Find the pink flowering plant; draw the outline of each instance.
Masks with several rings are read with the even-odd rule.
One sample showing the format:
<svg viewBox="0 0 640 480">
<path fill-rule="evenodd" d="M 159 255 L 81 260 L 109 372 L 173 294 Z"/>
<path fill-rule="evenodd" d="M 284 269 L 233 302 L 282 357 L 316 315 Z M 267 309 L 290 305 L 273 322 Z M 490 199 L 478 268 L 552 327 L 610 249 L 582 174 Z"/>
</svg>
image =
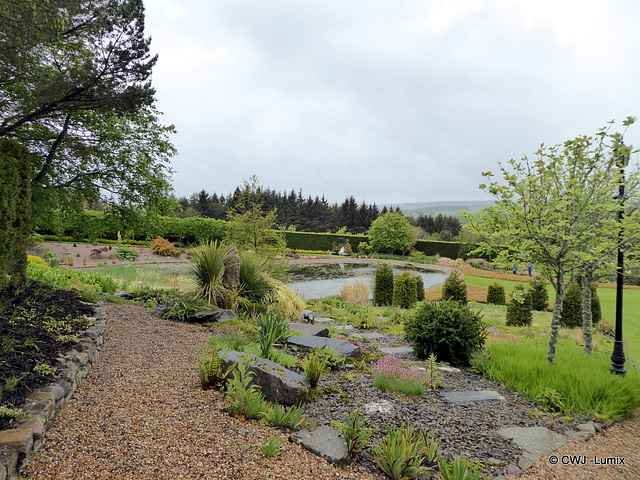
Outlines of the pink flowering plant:
<svg viewBox="0 0 640 480">
<path fill-rule="evenodd" d="M 410 365 L 410 363 L 387 354 L 372 366 L 373 381 L 373 385 L 382 390 L 389 390 L 401 392 L 410 395 L 425 395 L 427 379 L 423 371 Z"/>
</svg>

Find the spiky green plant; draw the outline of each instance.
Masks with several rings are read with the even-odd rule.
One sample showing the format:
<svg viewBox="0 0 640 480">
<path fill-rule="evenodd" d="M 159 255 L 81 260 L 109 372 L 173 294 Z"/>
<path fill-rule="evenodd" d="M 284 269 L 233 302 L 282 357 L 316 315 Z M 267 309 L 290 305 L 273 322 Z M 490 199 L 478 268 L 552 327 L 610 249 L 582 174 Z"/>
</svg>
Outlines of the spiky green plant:
<svg viewBox="0 0 640 480">
<path fill-rule="evenodd" d="M 258 303 L 263 301 L 271 292 L 273 288 L 268 273 L 271 261 L 266 257 L 253 252 L 242 252 L 240 255 L 240 270 L 241 292 L 244 297 L 250 301 Z"/>
<path fill-rule="evenodd" d="M 426 445 L 426 440 L 424 435 L 414 429 L 410 426 L 400 426 L 393 428 L 387 425 L 387 435 L 383 438 L 381 442 L 374 446 L 373 451 L 375 461 L 387 476 L 394 480 L 406 480 L 414 478 L 420 474 L 424 474 L 432 469 L 424 464 L 426 459 L 424 452 Z"/>
<path fill-rule="evenodd" d="M 273 361 L 272 355 L 273 346 L 279 344 L 287 338 L 290 334 L 290 329 L 287 321 L 283 316 L 278 313 L 273 312 L 260 315 L 257 320 L 258 322 L 258 336 L 259 356 Z"/>
<path fill-rule="evenodd" d="M 365 448 L 370 438 L 374 431 L 374 429 L 366 426 L 366 419 L 360 414 L 360 410 L 356 408 L 348 417 L 345 423 L 335 422 L 336 426 L 340 429 L 344 436 L 348 446 L 349 455 L 356 454 Z"/>
<path fill-rule="evenodd" d="M 316 388 L 321 378 L 330 370 L 328 366 L 328 357 L 322 349 L 314 349 L 309 354 L 303 364 L 304 371 L 306 379 L 308 380 L 312 388 Z"/>
<path fill-rule="evenodd" d="M 268 457 L 273 457 L 278 456 L 284 451 L 284 447 L 282 446 L 280 436 L 280 431 L 274 436 L 270 437 L 267 441 L 262 443 L 260 447 L 260 450 L 263 456 Z"/>
<path fill-rule="evenodd" d="M 216 240 L 200 246 L 194 249 L 192 264 L 189 272 L 196 282 L 197 288 L 196 292 L 197 296 L 203 298 L 210 304 L 216 304 L 224 292 L 223 279 L 225 268 L 225 260 L 229 255 L 231 250 L 229 246 Z"/>
<path fill-rule="evenodd" d="M 247 355 L 243 355 L 233 371 L 232 378 L 227 381 L 226 386 L 227 395 L 226 399 L 229 403 L 226 410 L 232 415 L 242 415 L 246 419 L 256 418 L 263 415 L 267 406 L 259 386 L 251 383 L 255 373 L 251 372 L 249 368 L 252 362 Z"/>
</svg>

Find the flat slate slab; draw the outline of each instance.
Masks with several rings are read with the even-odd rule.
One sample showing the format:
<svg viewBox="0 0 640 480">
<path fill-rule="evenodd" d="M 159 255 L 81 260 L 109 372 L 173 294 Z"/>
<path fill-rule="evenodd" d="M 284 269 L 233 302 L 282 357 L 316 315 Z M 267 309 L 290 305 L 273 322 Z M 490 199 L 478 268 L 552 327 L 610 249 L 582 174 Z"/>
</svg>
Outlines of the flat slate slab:
<svg viewBox="0 0 640 480">
<path fill-rule="evenodd" d="M 414 352 L 413 348 L 409 347 L 384 347 L 379 349 L 380 352 L 389 355 L 395 355 L 400 356 L 404 355 L 413 354 Z"/>
<path fill-rule="evenodd" d="M 452 403 L 466 403 L 484 401 L 507 401 L 504 397 L 497 392 L 493 391 L 468 391 L 466 392 L 443 392 L 442 395 L 445 399 Z"/>
<path fill-rule="evenodd" d="M 319 337 L 303 336 L 292 336 L 287 338 L 286 342 L 291 345 L 306 348 L 313 349 L 327 347 L 333 348 L 338 353 L 344 356 L 358 358 L 361 356 L 361 351 L 359 347 L 345 340 L 340 339 Z"/>
<path fill-rule="evenodd" d="M 291 332 L 296 332 L 300 335 L 305 336 L 309 336 L 328 337 L 329 331 L 327 327 L 322 325 L 318 325 L 306 323 L 290 323 L 289 325 Z"/>
<path fill-rule="evenodd" d="M 290 441 L 301 445 L 312 453 L 325 459 L 330 463 L 337 466 L 343 466 L 347 464 L 349 459 L 349 454 L 346 441 L 342 433 L 337 430 L 327 426 L 322 426 L 313 431 L 304 430 L 290 434 Z"/>
<path fill-rule="evenodd" d="M 511 439 L 519 446 L 538 459 L 564 446 L 570 440 L 564 436 L 552 431 L 545 427 L 510 427 L 498 431 L 498 434 L 506 438 Z"/>
</svg>

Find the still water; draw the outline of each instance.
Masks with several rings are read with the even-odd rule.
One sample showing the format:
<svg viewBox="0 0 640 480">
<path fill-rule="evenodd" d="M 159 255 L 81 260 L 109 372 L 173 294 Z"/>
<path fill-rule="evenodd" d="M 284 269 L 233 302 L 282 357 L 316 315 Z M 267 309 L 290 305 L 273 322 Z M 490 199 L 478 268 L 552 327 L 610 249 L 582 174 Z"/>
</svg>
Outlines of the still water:
<svg viewBox="0 0 640 480">
<path fill-rule="evenodd" d="M 299 266 L 292 268 L 289 286 L 304 299 L 317 299 L 339 294 L 343 286 L 355 283 L 359 279 L 369 286 L 370 296 L 372 296 L 377 263 L 337 263 L 335 264 Z M 408 269 L 423 278 L 425 288 L 435 284 L 442 283 L 446 279 L 447 274 L 437 270 L 432 270 L 411 266 L 394 266 L 394 277 Z"/>
</svg>

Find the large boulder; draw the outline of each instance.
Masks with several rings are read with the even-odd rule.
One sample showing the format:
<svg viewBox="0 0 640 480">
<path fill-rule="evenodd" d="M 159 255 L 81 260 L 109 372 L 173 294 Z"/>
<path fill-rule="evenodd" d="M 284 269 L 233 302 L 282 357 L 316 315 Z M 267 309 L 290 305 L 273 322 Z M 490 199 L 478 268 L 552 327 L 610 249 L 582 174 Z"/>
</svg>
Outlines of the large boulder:
<svg viewBox="0 0 640 480">
<path fill-rule="evenodd" d="M 230 246 L 230 251 L 225 259 L 224 263 L 223 286 L 228 289 L 234 289 L 240 286 L 241 281 L 240 276 L 240 258 L 236 246 Z"/>
<path fill-rule="evenodd" d="M 290 441 L 301 445 L 312 453 L 325 459 L 330 463 L 337 466 L 343 466 L 347 464 L 349 460 L 349 453 L 347 444 L 343 434 L 337 430 L 327 426 L 322 426 L 313 431 L 304 430 L 290 434 Z"/>
<path fill-rule="evenodd" d="M 287 369 L 276 363 L 266 359 L 257 356 L 235 351 L 222 349 L 219 354 L 223 361 L 224 366 L 229 369 L 233 367 L 240 362 L 243 357 L 248 356 L 253 362 L 247 369 L 255 374 L 251 383 L 261 387 L 261 392 L 267 400 L 290 405 L 306 402 L 309 391 L 311 387 L 305 377 L 297 373 Z"/>
</svg>

